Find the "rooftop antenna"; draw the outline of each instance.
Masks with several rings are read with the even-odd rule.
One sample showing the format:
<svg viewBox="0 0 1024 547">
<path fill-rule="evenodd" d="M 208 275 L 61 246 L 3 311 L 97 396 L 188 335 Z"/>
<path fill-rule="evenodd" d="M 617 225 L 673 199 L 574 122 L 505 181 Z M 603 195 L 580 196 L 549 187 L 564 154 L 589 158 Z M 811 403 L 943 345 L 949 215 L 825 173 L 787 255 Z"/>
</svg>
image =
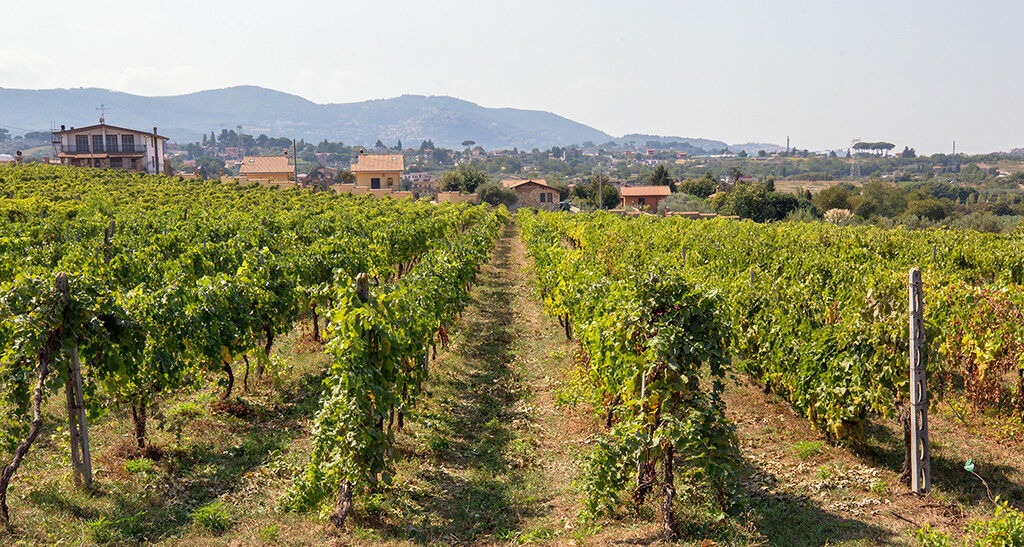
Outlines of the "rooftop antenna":
<svg viewBox="0 0 1024 547">
<path fill-rule="evenodd" d="M 99 124 L 104 124 L 105 122 L 105 110 L 107 109 L 103 103 L 99 108 L 96 108 L 96 110 L 100 111 L 101 115 L 99 119 Z"/>
</svg>

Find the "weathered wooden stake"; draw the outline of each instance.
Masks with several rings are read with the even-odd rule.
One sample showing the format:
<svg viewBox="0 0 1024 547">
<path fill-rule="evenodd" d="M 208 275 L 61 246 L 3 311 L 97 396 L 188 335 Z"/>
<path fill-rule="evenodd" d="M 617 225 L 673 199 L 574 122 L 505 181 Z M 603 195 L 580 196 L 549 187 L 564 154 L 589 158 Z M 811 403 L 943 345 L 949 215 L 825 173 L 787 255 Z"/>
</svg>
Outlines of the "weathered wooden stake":
<svg viewBox="0 0 1024 547">
<path fill-rule="evenodd" d="M 84 405 L 81 370 L 78 347 L 76 344 L 72 350 L 65 387 L 67 403 L 68 419 L 72 461 L 74 472 L 74 481 L 77 486 L 92 487 L 91 455 L 89 445 L 88 427 Z"/>
<path fill-rule="evenodd" d="M 682 267 L 685 268 L 687 259 L 687 252 L 686 248 L 682 248 L 682 257 L 681 264 L 682 262 Z"/>
<path fill-rule="evenodd" d="M 928 408 L 925 367 L 922 357 L 924 342 L 922 288 L 921 271 L 915 266 L 909 273 L 909 332 L 910 350 L 909 354 L 910 370 L 911 480 L 912 492 L 919 494 L 927 493 L 930 489 L 930 457 L 927 420 L 927 412 Z"/>
</svg>

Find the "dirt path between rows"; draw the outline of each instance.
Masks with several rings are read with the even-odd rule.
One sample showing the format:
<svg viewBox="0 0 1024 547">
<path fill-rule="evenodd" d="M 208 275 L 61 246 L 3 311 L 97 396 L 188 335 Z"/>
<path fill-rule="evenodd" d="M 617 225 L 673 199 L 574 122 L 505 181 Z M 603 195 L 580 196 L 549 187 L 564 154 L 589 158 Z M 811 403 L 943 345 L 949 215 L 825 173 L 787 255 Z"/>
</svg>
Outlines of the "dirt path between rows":
<svg viewBox="0 0 1024 547">
<path fill-rule="evenodd" d="M 473 300 L 452 332 L 450 345 L 431 365 L 431 376 L 418 415 L 405 434 L 399 435 L 398 450 L 403 452 L 394 491 L 382 499 L 378 519 L 360 524 L 366 528 L 356 530 L 354 540 L 370 535 L 386 544 L 422 544 L 477 545 L 559 540 L 575 533 L 579 503 L 571 484 L 581 466 L 577 455 L 582 453 L 587 434 L 581 420 L 566 417 L 568 412 L 555 404 L 559 375 L 572 355 L 572 344 L 566 341 L 556 321 L 546 315 L 530 281 L 529 264 L 517 227 L 509 225 L 496 245 L 490 261 L 483 266 L 472 293 Z"/>
</svg>

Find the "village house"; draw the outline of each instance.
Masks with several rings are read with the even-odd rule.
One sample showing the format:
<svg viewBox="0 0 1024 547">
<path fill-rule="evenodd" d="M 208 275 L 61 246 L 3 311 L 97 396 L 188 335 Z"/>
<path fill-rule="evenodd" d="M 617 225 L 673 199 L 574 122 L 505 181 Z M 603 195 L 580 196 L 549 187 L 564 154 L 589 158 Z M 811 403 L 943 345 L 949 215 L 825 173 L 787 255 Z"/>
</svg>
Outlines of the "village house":
<svg viewBox="0 0 1024 547">
<path fill-rule="evenodd" d="M 671 189 L 667 186 L 655 185 L 657 186 L 623 186 L 620 190 L 620 207 L 624 209 L 631 208 L 636 208 L 642 210 L 657 211 L 660 201 L 671 194 Z"/>
<path fill-rule="evenodd" d="M 364 189 L 394 191 L 399 190 L 398 185 L 404 170 L 404 156 L 400 154 L 368 154 L 361 152 L 357 158 L 357 162 L 351 165 L 350 171 L 356 176 L 355 187 Z"/>
<path fill-rule="evenodd" d="M 62 125 L 61 130 L 53 133 L 53 142 L 60 147 L 58 157 L 61 164 L 80 167 L 110 168 L 144 172 L 152 174 L 172 174 L 165 155 L 165 144 L 168 139 L 159 135 L 155 126 L 152 133 L 109 125 L 101 118 L 99 124 L 78 128 L 67 129 Z"/>
<path fill-rule="evenodd" d="M 545 180 L 523 179 L 502 179 L 502 185 L 515 191 L 517 199 L 514 209 L 526 207 L 552 211 L 557 210 L 559 198 L 558 190 L 547 185 Z"/>
<path fill-rule="evenodd" d="M 294 167 L 290 164 L 288 156 L 245 156 L 242 160 L 239 169 L 239 176 L 250 182 L 288 182 L 294 178 Z"/>
<path fill-rule="evenodd" d="M 401 179 L 403 188 L 411 192 L 417 197 L 436 195 L 438 191 L 437 184 L 437 177 L 430 173 L 422 172 L 418 173 L 412 173 L 404 174 Z"/>
</svg>

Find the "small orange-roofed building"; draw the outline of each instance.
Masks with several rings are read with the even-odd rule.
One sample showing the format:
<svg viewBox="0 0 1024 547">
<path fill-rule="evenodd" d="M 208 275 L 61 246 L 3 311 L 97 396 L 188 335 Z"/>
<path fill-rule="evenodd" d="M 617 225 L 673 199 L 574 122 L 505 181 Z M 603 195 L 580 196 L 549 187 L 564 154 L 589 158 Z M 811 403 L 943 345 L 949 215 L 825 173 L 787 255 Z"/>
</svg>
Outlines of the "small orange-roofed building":
<svg viewBox="0 0 1024 547">
<path fill-rule="evenodd" d="M 660 201 L 671 194 L 670 186 L 654 185 L 652 186 L 623 186 L 620 190 L 620 207 L 624 209 L 635 208 L 642 210 L 657 211 Z"/>
</svg>

